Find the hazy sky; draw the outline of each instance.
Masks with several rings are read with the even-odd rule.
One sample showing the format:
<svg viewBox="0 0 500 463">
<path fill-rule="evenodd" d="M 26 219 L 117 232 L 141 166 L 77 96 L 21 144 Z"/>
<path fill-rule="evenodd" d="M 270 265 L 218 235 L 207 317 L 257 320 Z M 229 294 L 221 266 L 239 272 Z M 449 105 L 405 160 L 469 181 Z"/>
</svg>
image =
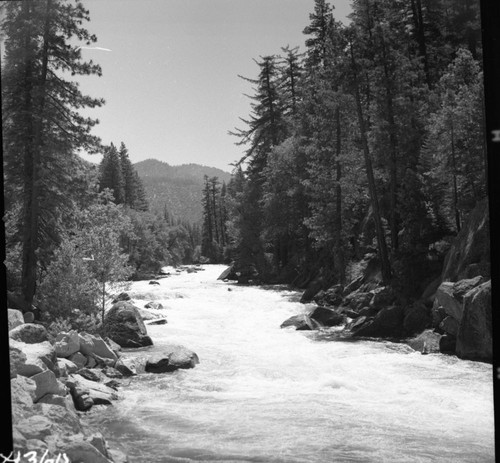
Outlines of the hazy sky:
<svg viewBox="0 0 500 463">
<path fill-rule="evenodd" d="M 83 91 L 92 96 L 105 98 L 106 106 L 85 113 L 101 120 L 94 132 L 107 144 L 124 142 L 128 148 L 132 163 L 152 157 L 172 164 L 195 163 L 231 170 L 229 164 L 241 158 L 245 148 L 234 145 L 237 138 L 226 134 L 236 126 L 244 128 L 238 117 L 248 118 L 251 101 L 242 94 L 252 94 L 251 84 L 239 78 L 238 74 L 252 78 L 257 76 L 258 68 L 253 60 L 268 54 L 279 54 L 285 45 L 298 46 L 304 51 L 305 35 L 301 32 L 309 23 L 309 15 L 315 6 L 313 0 L 83 0 L 90 13 L 91 20 L 86 27 L 99 38 L 95 46 L 104 49 L 83 49 L 82 56 L 101 64 L 103 77 L 83 77 L 79 79 Z M 343 22 L 350 9 L 348 0 L 334 2 L 334 15 Z M 100 156 L 91 156 L 92 161 L 99 162 Z"/>
</svg>

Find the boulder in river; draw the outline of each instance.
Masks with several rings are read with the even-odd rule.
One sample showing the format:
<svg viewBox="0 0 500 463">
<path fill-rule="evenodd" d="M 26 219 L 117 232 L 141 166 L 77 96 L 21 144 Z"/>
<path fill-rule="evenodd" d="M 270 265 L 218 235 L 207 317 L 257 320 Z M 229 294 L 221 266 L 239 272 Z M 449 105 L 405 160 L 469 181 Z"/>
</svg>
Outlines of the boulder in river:
<svg viewBox="0 0 500 463">
<path fill-rule="evenodd" d="M 345 316 L 331 309 L 323 307 L 318 307 L 309 314 L 309 318 L 317 322 L 322 326 L 330 327 L 335 326 L 342 325 L 345 321 Z"/>
<path fill-rule="evenodd" d="M 217 279 L 218 280 L 238 280 L 238 275 L 236 275 L 236 272 L 234 268 L 234 263 L 233 263 L 226 269 L 221 273 Z"/>
<path fill-rule="evenodd" d="M 311 320 L 307 314 L 300 314 L 291 317 L 286 320 L 281 324 L 280 328 L 295 327 L 296 330 L 314 330 L 314 324 Z"/>
<path fill-rule="evenodd" d="M 113 305 L 105 315 L 104 328 L 108 337 L 122 347 L 131 347 L 133 348 L 149 346 L 153 344 L 152 339 L 148 336 L 146 327 L 143 322 L 137 307 L 126 301 L 122 301 Z"/>
<path fill-rule="evenodd" d="M 170 345 L 166 346 L 162 346 L 161 352 L 156 353 L 151 356 L 149 356 L 146 362 L 145 371 L 153 373 L 160 373 L 171 372 L 180 369 L 188 369 L 193 368 L 200 362 L 197 354 L 183 346 L 177 345 Z"/>
<path fill-rule="evenodd" d="M 361 324 L 356 323 L 349 326 L 354 336 L 389 338 L 393 338 L 402 337 L 403 329 L 404 310 L 399 306 L 390 306 L 379 311 L 376 316 L 372 318 L 368 318 Z"/>
<path fill-rule="evenodd" d="M 440 340 L 442 336 L 431 329 L 427 329 L 420 334 L 414 338 L 407 340 L 406 343 L 415 350 L 420 352 L 423 354 L 436 353 L 440 352 Z"/>
</svg>

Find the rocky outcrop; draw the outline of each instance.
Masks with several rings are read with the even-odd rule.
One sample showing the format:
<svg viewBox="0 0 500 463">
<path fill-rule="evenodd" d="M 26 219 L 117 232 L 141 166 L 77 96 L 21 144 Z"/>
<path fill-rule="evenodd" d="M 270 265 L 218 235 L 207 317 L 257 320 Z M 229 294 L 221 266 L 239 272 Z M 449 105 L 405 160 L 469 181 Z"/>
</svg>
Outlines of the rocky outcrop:
<svg viewBox="0 0 500 463">
<path fill-rule="evenodd" d="M 342 285 L 338 284 L 326 290 L 321 290 L 313 297 L 313 301 L 320 306 L 338 306 L 342 303 L 343 297 L 343 289 Z"/>
<path fill-rule="evenodd" d="M 490 247 L 488 199 L 481 200 L 471 213 L 461 229 L 445 259 L 441 281 L 450 281 L 455 282 L 459 280 L 472 278 L 479 275 L 489 277 L 490 273 Z"/>
<path fill-rule="evenodd" d="M 492 328 L 491 293 L 491 281 L 489 281 L 469 291 L 464 297 L 463 310 L 463 315 L 458 330 L 456 341 L 456 351 L 458 357 L 465 359 L 492 362 Z"/>
<path fill-rule="evenodd" d="M 28 377 L 32 376 L 48 369 L 52 371 L 57 375 L 59 374 L 55 349 L 48 341 L 34 344 L 28 344 L 10 339 L 9 342 L 11 349 L 15 348 L 21 351 L 26 357 L 25 363 L 19 363 L 16 368 L 17 374 Z"/>
<path fill-rule="evenodd" d="M 147 359 L 145 367 L 145 372 L 156 373 L 160 373 L 171 372 L 180 369 L 188 369 L 193 368 L 200 362 L 197 354 L 183 346 L 175 345 L 170 345 L 162 347 L 162 351 L 151 356 Z"/>
<path fill-rule="evenodd" d="M 104 324 L 104 328 L 108 337 L 122 347 L 132 347 L 132 348 L 149 346 L 153 344 L 152 339 L 147 335 L 147 330 L 141 317 L 138 308 L 129 302 L 123 301 L 113 305 L 105 315 Z"/>
<path fill-rule="evenodd" d="M 420 334 L 414 338 L 407 340 L 407 344 L 415 350 L 419 351 L 423 354 L 436 353 L 440 352 L 440 342 L 442 337 L 443 336 L 431 329 L 427 329 Z"/>
</svg>

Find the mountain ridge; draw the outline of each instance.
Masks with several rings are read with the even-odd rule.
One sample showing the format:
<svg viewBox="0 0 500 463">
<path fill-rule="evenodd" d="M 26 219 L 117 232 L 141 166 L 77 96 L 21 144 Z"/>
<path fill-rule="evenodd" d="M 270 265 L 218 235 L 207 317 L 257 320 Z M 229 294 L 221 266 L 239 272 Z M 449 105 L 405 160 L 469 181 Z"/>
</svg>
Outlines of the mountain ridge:
<svg viewBox="0 0 500 463">
<path fill-rule="evenodd" d="M 204 175 L 210 177 L 218 177 L 219 181 L 228 183 L 231 177 L 230 173 L 218 168 L 192 163 L 174 166 L 154 158 L 151 158 L 132 164 L 143 183 L 151 211 L 163 213 L 165 209 L 175 218 L 194 224 L 202 222 L 202 191 L 204 183 Z"/>
</svg>

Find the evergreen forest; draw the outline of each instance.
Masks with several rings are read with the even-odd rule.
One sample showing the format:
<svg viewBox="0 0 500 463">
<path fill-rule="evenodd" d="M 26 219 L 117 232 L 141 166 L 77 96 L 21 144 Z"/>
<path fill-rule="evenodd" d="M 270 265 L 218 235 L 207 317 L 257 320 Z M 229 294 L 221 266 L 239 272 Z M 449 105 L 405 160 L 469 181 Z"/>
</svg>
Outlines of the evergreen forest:
<svg viewBox="0 0 500 463">
<path fill-rule="evenodd" d="M 326 287 L 335 283 L 345 284 L 351 280 L 356 263 L 368 254 L 376 256 L 384 285 L 389 283 L 406 298 L 414 297 L 441 271 L 444 255 L 473 207 L 487 195 L 487 165 L 484 135 L 482 57 L 478 2 L 467 0 L 354 0 L 348 26 L 333 18 L 334 6 L 323 0 L 315 0 L 309 23 L 304 27 L 305 51 L 286 46 L 273 55 L 256 58 L 256 78 L 242 77 L 253 85 L 251 112 L 231 133 L 245 153 L 235 165 L 232 181 L 222 189 L 214 179 L 207 179 L 204 195 L 203 251 L 213 259 L 233 261 L 239 273 L 257 281 L 294 284 L 302 288 L 316 278 Z"/>
</svg>

